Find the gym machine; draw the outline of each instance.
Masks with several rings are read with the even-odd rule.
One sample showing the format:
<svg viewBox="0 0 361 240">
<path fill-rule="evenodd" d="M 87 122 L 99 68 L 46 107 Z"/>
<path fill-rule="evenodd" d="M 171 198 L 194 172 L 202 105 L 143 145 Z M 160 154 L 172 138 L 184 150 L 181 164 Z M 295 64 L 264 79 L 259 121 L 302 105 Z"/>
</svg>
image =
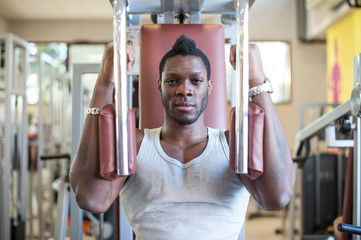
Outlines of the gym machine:
<svg viewBox="0 0 361 240">
<path fill-rule="evenodd" d="M 0 34 L 0 135 L 0 239 L 25 239 L 26 206 L 27 198 L 26 194 L 27 190 L 27 170 L 28 162 L 27 147 L 28 143 L 27 134 L 27 104 L 26 91 L 27 65 L 28 52 L 27 47 L 27 42 L 20 38 L 10 33 Z"/>
<path fill-rule="evenodd" d="M 209 13 L 231 15 L 234 17 L 233 22 L 236 26 L 237 60 L 237 70 L 236 77 L 239 81 L 233 81 L 234 89 L 236 89 L 236 99 L 233 103 L 236 107 L 236 173 L 247 174 L 248 170 L 247 160 L 248 152 L 248 73 L 248 13 L 249 7 L 254 1 L 243 0 L 213 1 L 189 1 L 183 7 L 183 1 L 178 0 L 170 1 L 161 1 L 160 6 L 156 2 L 146 1 L 125 1 L 110 0 L 114 10 L 113 23 L 115 92 L 116 116 L 116 134 L 117 156 L 117 172 L 120 176 L 129 174 L 129 162 L 128 149 L 129 147 L 127 125 L 128 127 L 127 117 L 129 105 L 127 98 L 127 91 L 129 88 L 126 73 L 126 45 L 127 41 L 126 36 L 126 20 L 127 14 L 149 14 L 160 15 L 157 23 L 173 23 L 176 16 L 182 24 L 185 16 L 188 13 L 189 23 L 203 23 L 202 14 Z M 77 100 L 73 94 L 73 129 L 72 146 L 73 144 L 72 157 L 76 152 L 76 147 L 78 144 L 83 121 L 83 108 L 81 98 Z M 70 198 L 71 204 L 71 239 L 81 239 L 81 230 L 82 212 L 76 204 L 73 191 Z M 73 92 L 81 93 L 81 88 L 78 78 L 74 77 L 73 82 Z M 133 239 L 130 226 L 127 231 L 120 230 L 121 235 L 125 232 L 128 236 L 120 239 Z M 244 238 L 241 233 L 240 239 Z"/>
<path fill-rule="evenodd" d="M 53 112 L 53 93 L 52 91 L 54 79 L 54 68 L 53 59 L 49 56 L 45 54 L 41 54 L 37 57 L 38 69 L 39 101 L 38 104 L 38 150 L 36 165 L 37 167 L 36 171 L 37 177 L 37 198 L 38 220 L 39 231 L 38 236 L 39 239 L 43 239 L 46 235 L 51 236 L 53 232 L 50 224 L 54 222 L 53 220 L 51 211 L 54 207 L 54 196 L 51 187 L 51 183 L 54 178 L 53 173 L 53 161 L 48 164 L 41 160 L 41 156 L 45 154 L 50 154 L 54 152 L 52 134 Z M 44 209 L 45 205 L 44 196 L 45 193 L 49 194 L 49 201 L 46 202 L 50 205 Z M 43 184 L 44 174 L 48 173 L 49 180 L 44 188 Z"/>
<path fill-rule="evenodd" d="M 65 127 L 70 126 L 70 113 L 67 107 L 70 104 L 69 99 L 69 82 L 66 76 L 55 74 L 55 62 L 53 58 L 43 52 L 31 57 L 29 62 L 30 66 L 30 73 L 36 82 L 37 90 L 32 94 L 37 94 L 37 104 L 31 107 L 36 109 L 34 118 L 37 125 L 36 141 L 33 144 L 36 149 L 36 156 L 31 160 L 29 168 L 29 182 L 28 202 L 29 216 L 29 238 L 45 239 L 53 236 L 56 229 L 55 214 L 56 191 L 54 182 L 56 177 L 66 175 L 68 171 L 69 161 L 45 161 L 49 159 L 44 157 L 53 154 L 58 154 L 61 152 L 69 152 L 70 144 L 70 129 Z"/>
<path fill-rule="evenodd" d="M 361 74 L 360 69 L 361 55 L 354 57 L 354 86 L 351 95 L 351 99 L 333 109 L 299 131 L 296 136 L 295 143 L 295 151 L 294 153 L 295 159 L 301 158 L 303 148 L 306 148 L 306 156 L 308 155 L 309 149 L 309 140 L 320 132 L 326 130 L 327 136 L 326 140 L 329 147 L 339 147 L 341 148 L 348 147 L 353 148 L 353 188 L 352 225 L 342 224 L 338 226 L 338 230 L 354 234 L 353 235 L 353 240 L 361 240 L 360 230 L 361 228 L 361 117 L 360 112 L 361 100 Z M 350 123 L 351 123 L 350 128 L 353 132 L 353 140 L 336 139 L 335 129 L 335 122 L 346 118 L 351 118 Z M 288 235 L 288 239 L 293 240 L 294 236 L 293 230 L 294 226 L 295 206 L 295 196 L 292 197 L 290 208 L 290 230 Z"/>
<path fill-rule="evenodd" d="M 114 64 L 115 90 L 116 120 L 117 170 L 118 175 L 128 175 L 130 171 L 129 166 L 129 146 L 128 137 L 128 107 L 126 93 L 127 88 L 126 67 L 126 19 L 127 13 L 132 13 L 132 8 L 136 9 L 135 13 L 149 11 L 149 9 L 141 9 L 140 4 L 135 1 L 129 2 L 126 0 L 120 1 L 114 0 L 110 0 L 114 10 L 113 17 Z M 236 119 L 235 158 L 236 159 L 235 168 L 235 173 L 248 174 L 248 165 L 247 163 L 248 155 L 248 89 L 249 91 L 248 81 L 242 79 L 248 79 L 249 58 L 248 49 L 248 26 L 249 0 L 239 0 L 237 1 L 223 1 L 226 6 L 227 2 L 231 3 L 232 8 L 225 12 L 235 14 L 236 22 L 236 46 L 237 65 L 236 78 L 240 80 L 235 82 L 236 99 L 235 103 L 236 111 L 235 115 Z M 165 17 L 164 19 L 165 23 L 174 23 L 175 11 L 184 14 L 184 9 L 188 8 L 191 23 L 202 23 L 201 13 L 210 13 L 204 8 L 206 3 L 201 1 L 196 0 L 189 2 L 189 6 L 182 6 L 182 1 L 162 2 L 162 8 Z M 222 14 L 222 10 L 217 10 L 213 13 Z"/>
</svg>

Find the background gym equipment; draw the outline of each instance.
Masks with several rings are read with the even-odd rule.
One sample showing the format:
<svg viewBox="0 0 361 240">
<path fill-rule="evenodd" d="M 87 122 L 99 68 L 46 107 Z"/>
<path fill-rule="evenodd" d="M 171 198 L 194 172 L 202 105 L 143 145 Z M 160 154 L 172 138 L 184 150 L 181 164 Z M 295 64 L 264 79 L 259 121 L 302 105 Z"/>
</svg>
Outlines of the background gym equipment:
<svg viewBox="0 0 361 240">
<path fill-rule="evenodd" d="M 33 116 L 32 123 L 38 127 L 33 134 L 37 137 L 32 142 L 32 151 L 35 147 L 36 155 L 30 159 L 29 186 L 29 234 L 31 238 L 45 239 L 53 236 L 55 227 L 55 211 L 56 193 L 51 185 L 58 175 L 64 174 L 69 163 L 56 161 L 45 162 L 41 160 L 41 155 L 53 154 L 69 149 L 69 133 L 66 129 L 65 125 L 69 125 L 69 115 L 66 110 L 66 104 L 68 104 L 69 89 L 67 78 L 61 76 L 57 76 L 55 72 L 55 63 L 53 58 L 46 54 L 40 53 L 30 58 L 30 77 L 32 81 L 36 81 L 37 87 L 37 92 L 33 92 L 32 98 L 36 93 L 38 98 L 36 104 L 30 107 L 37 113 Z"/>
<path fill-rule="evenodd" d="M 27 149 L 28 142 L 27 137 L 27 121 L 23 121 L 27 118 L 27 102 L 26 93 L 27 61 L 28 54 L 26 41 L 12 34 L 0 34 L 0 138 L 0 239 L 25 239 L 26 205 L 27 198 L 26 193 L 27 168 L 28 164 Z"/>
<path fill-rule="evenodd" d="M 38 115 L 37 119 L 38 123 L 38 138 L 36 168 L 32 173 L 36 177 L 37 181 L 36 193 L 37 199 L 38 233 L 38 238 L 41 239 L 46 238 L 53 235 L 54 225 L 53 227 L 54 220 L 52 212 L 54 208 L 54 192 L 50 184 L 55 180 L 54 173 L 54 162 L 45 163 L 41 160 L 41 156 L 47 154 L 55 154 L 55 147 L 53 143 L 53 110 L 54 112 L 53 103 L 53 85 L 55 77 L 53 58 L 45 54 L 41 54 L 36 57 L 36 62 L 38 73 L 39 99 L 38 104 Z M 44 179 L 45 177 L 48 181 L 44 184 Z M 47 196 L 47 201 L 45 201 L 44 196 Z"/>
<path fill-rule="evenodd" d="M 63 151 L 69 151 L 70 147 L 70 111 L 68 110 L 70 93 L 69 90 L 69 81 L 67 77 L 63 75 L 56 74 L 55 69 L 55 60 L 47 54 L 41 53 L 29 57 L 29 76 L 28 81 L 31 81 L 34 87 L 28 94 L 32 99 L 28 106 L 31 118 L 31 125 L 29 133 L 29 162 L 28 183 L 27 224 L 27 237 L 31 238 L 46 239 L 54 236 L 56 227 L 56 215 L 57 193 L 53 188 L 53 183 L 58 176 L 62 176 L 68 173 L 69 162 L 63 161 L 51 161 L 46 163 L 40 159 L 42 155 L 59 153 Z"/>
<path fill-rule="evenodd" d="M 56 217 L 54 229 L 53 236 L 55 240 L 61 240 L 66 238 L 67 223 L 69 214 L 69 198 L 70 186 L 68 176 L 68 170 L 65 175 L 60 176 L 57 182 L 58 186 L 57 193 L 58 193 L 56 211 Z M 65 159 L 69 161 L 66 162 L 70 162 L 70 154 L 57 154 L 53 155 L 41 155 L 40 158 L 42 161 L 49 160 Z"/>
<path fill-rule="evenodd" d="M 359 227 L 361 226 L 361 123 L 360 106 L 361 92 L 359 87 L 361 82 L 360 63 L 361 55 L 354 57 L 354 87 L 352 91 L 351 99 L 335 108 L 331 111 L 325 114 L 298 132 L 296 136 L 294 158 L 301 157 L 303 145 L 307 145 L 307 141 L 326 128 L 331 127 L 331 130 L 336 131 L 335 122 L 347 118 L 352 115 L 352 119 L 350 122 L 353 126 L 349 129 L 353 131 L 353 158 L 353 189 L 352 193 L 353 197 L 352 218 L 352 225 Z M 328 142 L 332 142 L 332 147 L 350 147 L 348 140 L 340 139 L 336 139 L 336 134 L 333 134 L 334 139 L 328 139 Z M 294 225 L 292 221 L 294 217 L 294 206 L 295 197 L 293 197 L 291 204 L 290 229 L 293 229 Z M 360 240 L 361 236 L 354 235 L 352 240 Z M 293 233 L 291 230 L 289 234 L 289 239 L 293 239 Z"/>
</svg>

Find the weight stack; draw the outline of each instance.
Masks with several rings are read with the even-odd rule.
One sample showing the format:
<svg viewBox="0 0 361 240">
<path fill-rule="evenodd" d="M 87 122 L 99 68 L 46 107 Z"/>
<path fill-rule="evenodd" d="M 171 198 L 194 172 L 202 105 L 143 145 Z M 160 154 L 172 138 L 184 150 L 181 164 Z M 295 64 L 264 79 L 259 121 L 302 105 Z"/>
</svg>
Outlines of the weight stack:
<svg viewBox="0 0 361 240">
<path fill-rule="evenodd" d="M 302 191 L 302 239 L 328 239 L 331 227 L 335 218 L 341 214 L 344 186 L 345 173 L 347 158 L 343 157 L 341 163 L 338 163 L 339 156 L 335 154 L 327 154 L 312 155 L 308 158 L 303 166 Z M 342 171 L 338 171 L 340 167 Z"/>
</svg>

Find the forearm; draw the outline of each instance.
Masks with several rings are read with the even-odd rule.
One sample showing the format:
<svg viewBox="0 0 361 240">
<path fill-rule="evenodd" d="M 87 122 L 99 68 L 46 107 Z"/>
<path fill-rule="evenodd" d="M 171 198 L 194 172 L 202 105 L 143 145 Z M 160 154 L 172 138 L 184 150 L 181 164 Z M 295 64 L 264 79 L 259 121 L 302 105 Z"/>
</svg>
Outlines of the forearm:
<svg viewBox="0 0 361 240">
<path fill-rule="evenodd" d="M 292 190 L 294 182 L 294 168 L 289 148 L 282 126 L 271 99 L 270 95 L 266 93 L 258 95 L 253 98 L 254 102 L 264 109 L 265 113 L 264 138 L 263 154 L 264 156 L 264 172 L 261 178 L 254 181 L 243 175 L 242 178 L 248 189 L 259 205 L 268 210 L 272 210 L 280 208 L 287 204 L 292 194 Z"/>
<path fill-rule="evenodd" d="M 104 212 L 112 203 L 118 194 L 126 178 L 122 178 L 111 181 L 106 180 L 100 177 L 99 161 L 102 161 L 99 158 L 99 115 L 87 115 L 81 138 L 77 152 L 70 169 L 70 181 L 76 195 L 76 198 L 80 207 L 92 212 Z M 98 84 L 95 88 L 92 100 L 91 107 L 101 108 L 112 103 L 112 86 L 101 86 Z"/>
</svg>

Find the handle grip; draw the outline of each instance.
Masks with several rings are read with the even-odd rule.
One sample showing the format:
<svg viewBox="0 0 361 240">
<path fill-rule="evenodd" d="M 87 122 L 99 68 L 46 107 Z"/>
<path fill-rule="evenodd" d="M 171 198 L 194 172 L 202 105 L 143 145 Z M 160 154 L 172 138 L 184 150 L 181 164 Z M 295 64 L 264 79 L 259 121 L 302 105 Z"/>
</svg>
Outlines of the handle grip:
<svg viewBox="0 0 361 240">
<path fill-rule="evenodd" d="M 127 78 L 127 70 L 126 68 L 127 64 L 126 45 L 127 41 L 126 34 L 126 12 L 127 0 L 113 0 L 111 2 L 113 6 L 113 31 L 114 53 L 114 69 L 115 91 L 116 122 L 115 129 L 116 127 L 116 149 L 117 175 L 130 175 L 129 160 L 129 147 L 128 124 L 128 114 L 127 91 L 128 87 Z"/>
<path fill-rule="evenodd" d="M 352 234 L 361 235 L 361 227 L 356 226 L 348 224 L 343 223 L 339 223 L 341 224 L 338 224 L 337 229 L 341 232 L 349 233 Z"/>
<path fill-rule="evenodd" d="M 249 70 L 249 39 L 248 32 L 249 4 L 248 0 L 237 0 L 237 8 L 236 15 L 237 21 L 236 52 L 236 85 L 235 89 L 236 93 L 236 102 L 235 106 L 236 110 L 235 115 L 236 119 L 235 130 L 236 137 L 235 142 L 235 172 L 241 174 L 248 174 L 248 110 Z"/>
</svg>

